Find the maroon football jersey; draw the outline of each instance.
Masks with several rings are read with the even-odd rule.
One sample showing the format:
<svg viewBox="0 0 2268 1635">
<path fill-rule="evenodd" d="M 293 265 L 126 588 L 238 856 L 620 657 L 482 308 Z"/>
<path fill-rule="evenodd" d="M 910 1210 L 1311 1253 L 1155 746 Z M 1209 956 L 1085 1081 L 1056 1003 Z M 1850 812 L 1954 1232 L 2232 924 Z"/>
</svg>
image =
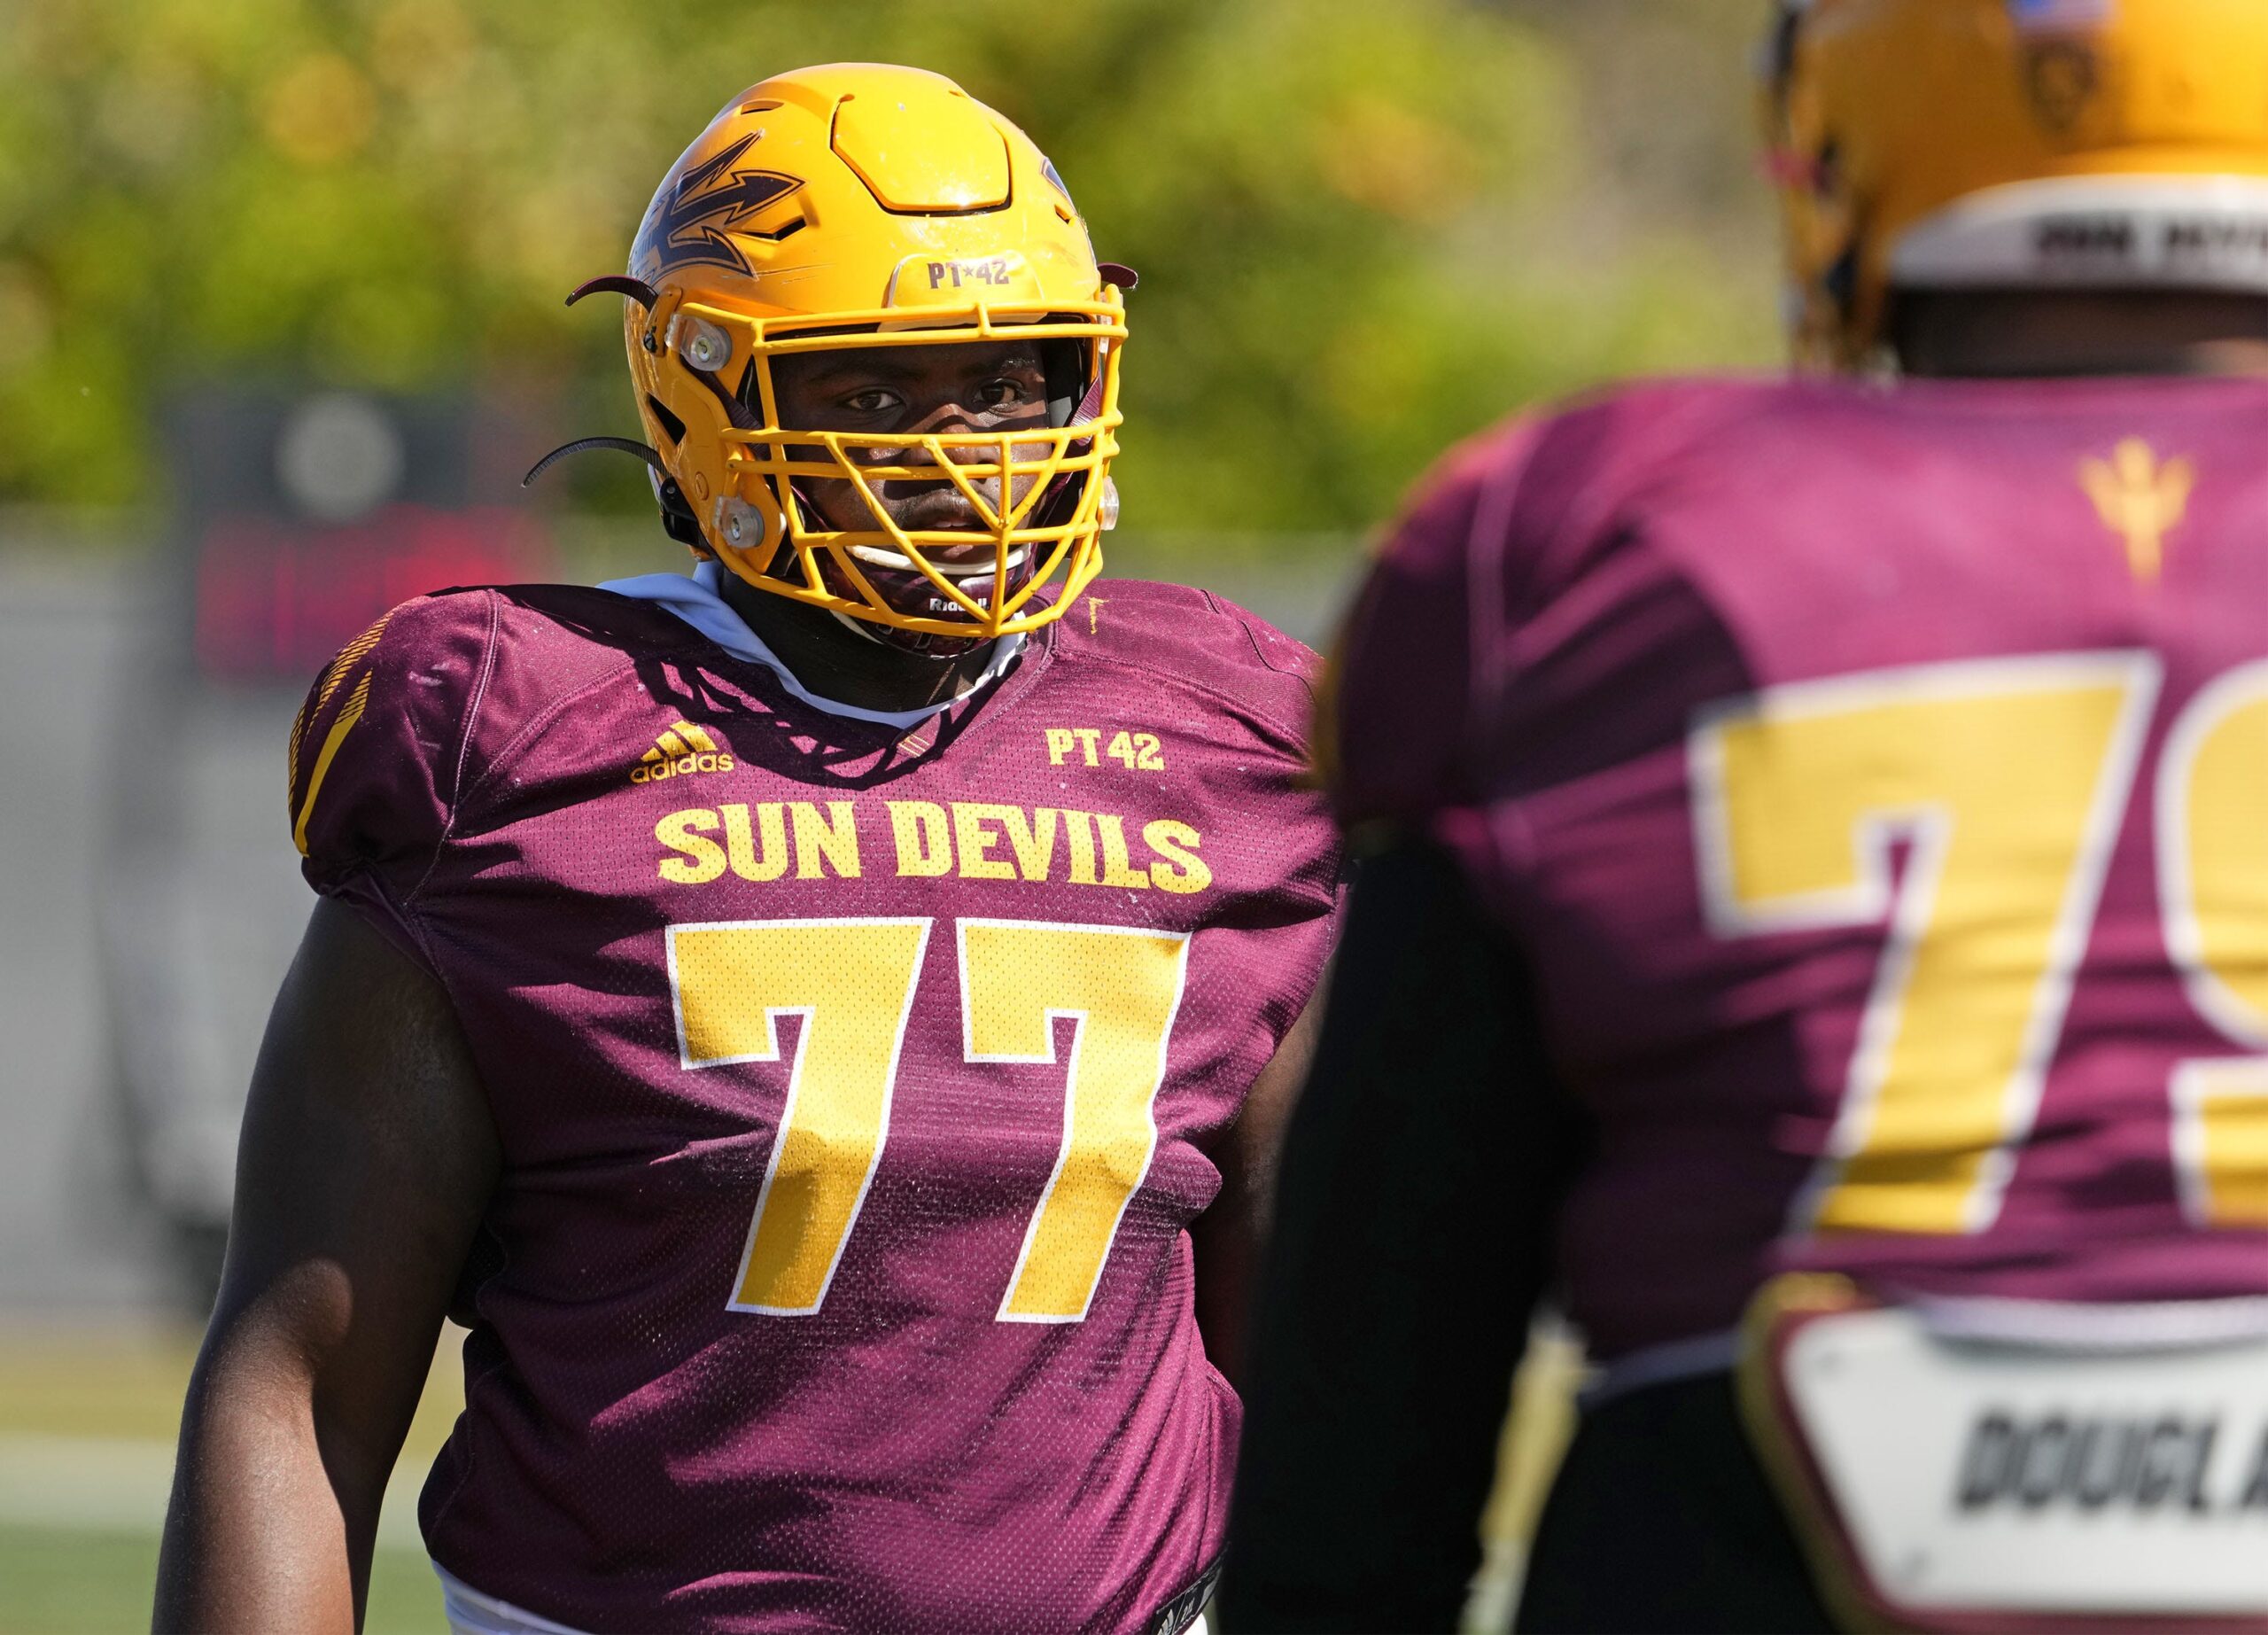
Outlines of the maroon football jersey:
<svg viewBox="0 0 2268 1635">
<path fill-rule="evenodd" d="M 579 1629 L 1138 1630 L 1208 1569 L 1219 1547 L 1239 1411 L 1194 1327 L 1189 1226 L 1221 1184 L 1208 1152 L 1309 997 L 1327 952 L 1337 889 L 1336 830 L 1301 779 L 1311 656 L 1297 643 L 1202 591 L 1130 582 L 1098 585 L 987 691 L 910 730 L 820 713 L 659 606 L 602 590 L 548 586 L 445 593 L 400 606 L 320 678 L 292 741 L 292 821 L 315 889 L 356 907 L 448 989 L 491 1102 L 505 1162 L 468 1315 L 467 1409 L 426 1485 L 420 1516 L 435 1560 L 478 1592 Z"/>
<path fill-rule="evenodd" d="M 1857 385 L 1697 383 L 1633 390 L 1487 436 L 1456 454 L 1391 542 L 1348 627 L 1336 742 L 1341 816 L 1427 830 L 1449 846 L 1534 965 L 1548 1051 L 1598 1133 L 1564 1212 L 1558 1251 L 1565 1299 L 1599 1357 L 1724 1332 L 1763 1280 L 1783 1269 L 1836 1270 L 1894 1292 L 2099 1302 L 2174 1300 L 2268 1292 L 2268 385 L 2177 382 Z"/>
</svg>

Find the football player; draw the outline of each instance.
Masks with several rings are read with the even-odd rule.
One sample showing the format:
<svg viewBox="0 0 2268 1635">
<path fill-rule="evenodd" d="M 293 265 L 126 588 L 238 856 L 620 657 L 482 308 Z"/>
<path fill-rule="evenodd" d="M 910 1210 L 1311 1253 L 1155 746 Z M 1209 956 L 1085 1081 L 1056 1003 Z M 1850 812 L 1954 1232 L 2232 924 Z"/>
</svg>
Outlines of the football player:
<svg viewBox="0 0 2268 1635">
<path fill-rule="evenodd" d="M 1022 132 L 944 78 L 907 68 L 835 65 L 768 78 L 727 105 L 663 181 L 617 277 L 643 444 L 669 529 L 700 558 L 693 576 L 444 592 L 400 606 L 345 650 L 315 682 L 291 742 L 291 827 L 321 901 L 272 1020 L 248 1109 L 224 1285 L 189 1397 L 157 1614 L 160 1627 L 348 1629 L 361 1603 L 379 1502 L 446 1312 L 465 1324 L 466 1409 L 425 1485 L 420 1518 L 458 1630 L 1181 1631 L 1196 1620 L 1222 1538 L 1240 1409 L 1228 1383 L 1270 1138 L 1306 1051 L 1300 1023 L 1332 937 L 1339 841 L 1319 796 L 1302 791 L 1310 654 L 1202 590 L 1094 580 L 1112 512 L 1127 273 L 1099 264 L 1063 180 Z"/>
<path fill-rule="evenodd" d="M 1290 1131 L 1222 1615 L 1231 1630 L 1450 1628 L 1464 1592 L 1509 1373 L 1546 1294 L 1580 1327 L 1597 1371 L 1532 1550 L 1520 1620 L 1526 1630 L 2268 1628 L 2268 384 L 2243 376 L 2268 362 L 2268 12 L 2250 0 L 1816 0 L 1783 8 L 1770 97 L 1804 360 L 1849 378 L 1645 385 L 1507 425 L 1454 454 L 1401 524 L 1350 618 L 1328 744 L 1338 814 L 1367 846 L 1309 1092 Z"/>
</svg>

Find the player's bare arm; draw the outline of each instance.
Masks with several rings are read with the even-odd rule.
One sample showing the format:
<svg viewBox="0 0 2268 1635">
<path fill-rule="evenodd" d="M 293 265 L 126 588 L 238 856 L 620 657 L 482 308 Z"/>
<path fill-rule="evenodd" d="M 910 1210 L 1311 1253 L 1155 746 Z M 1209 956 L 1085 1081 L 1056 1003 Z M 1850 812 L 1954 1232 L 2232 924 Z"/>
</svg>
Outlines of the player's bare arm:
<svg viewBox="0 0 2268 1635">
<path fill-rule="evenodd" d="M 1211 1154 L 1222 1174 L 1221 1192 L 1190 1227 L 1194 1255 L 1196 1312 L 1208 1357 L 1233 1385 L 1243 1374 L 1254 1290 L 1276 1202 L 1276 1181 L 1286 1128 L 1315 1058 L 1324 1008 L 1318 995 L 1286 1035 L 1247 1094 L 1242 1108 Z"/>
<path fill-rule="evenodd" d="M 485 1100 L 448 1000 L 435 981 L 345 907 L 319 903 L 273 1013 L 254 1078 L 241 1143 L 234 1218 L 219 1301 L 191 1382 L 161 1561 L 154 1628 L 168 1631 L 346 1631 L 358 1626 L 382 1493 L 428 1372 L 441 1320 L 498 1170 L 496 1142 Z"/>
</svg>

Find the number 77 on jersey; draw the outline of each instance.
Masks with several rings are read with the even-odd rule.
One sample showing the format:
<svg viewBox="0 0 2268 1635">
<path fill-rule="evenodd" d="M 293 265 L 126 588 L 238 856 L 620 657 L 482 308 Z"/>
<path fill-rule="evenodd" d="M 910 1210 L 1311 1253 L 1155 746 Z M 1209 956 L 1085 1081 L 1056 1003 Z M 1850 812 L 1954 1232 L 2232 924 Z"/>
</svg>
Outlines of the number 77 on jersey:
<svg viewBox="0 0 2268 1635">
<path fill-rule="evenodd" d="M 680 925 L 669 930 L 669 963 L 683 1067 L 691 1071 L 781 1060 L 777 1019 L 792 1014 L 802 1020 L 785 1100 L 735 1285 L 731 1309 L 781 1317 L 819 1311 L 875 1177 L 888 1139 L 905 1041 L 934 921 L 864 918 Z M 1126 1207 L 1146 1174 L 1157 1139 L 1152 1113 L 1185 980 L 1189 934 L 1106 926 L 966 919 L 954 922 L 964 1063 L 1056 1063 L 1056 1021 L 1072 1023 L 1062 1082 L 1062 1138 L 1052 1172 L 1037 1200 L 996 1316 L 1007 1322 L 1077 1322 L 1085 1317 Z"/>
</svg>

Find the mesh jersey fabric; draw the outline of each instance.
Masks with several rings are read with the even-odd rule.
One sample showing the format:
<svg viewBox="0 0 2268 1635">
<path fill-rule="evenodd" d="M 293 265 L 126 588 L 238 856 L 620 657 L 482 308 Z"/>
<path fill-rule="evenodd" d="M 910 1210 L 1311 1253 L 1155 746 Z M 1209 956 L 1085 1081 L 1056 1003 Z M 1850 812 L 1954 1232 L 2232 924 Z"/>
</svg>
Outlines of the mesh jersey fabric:
<svg viewBox="0 0 2268 1635">
<path fill-rule="evenodd" d="M 315 888 L 356 908 L 447 988 L 498 1124 L 505 1164 L 466 1308 L 467 1408 L 426 1484 L 420 1517 L 436 1562 L 483 1594 L 571 1627 L 709 1631 L 1136 1629 L 1204 1571 L 1219 1548 L 1239 1412 L 1195 1329 L 1188 1226 L 1220 1186 L 1209 1151 L 1309 997 L 1328 950 L 1338 889 L 1337 837 L 1319 797 L 1301 788 L 1312 655 L 1251 616 L 1198 590 L 1107 581 L 1030 644 L 998 683 L 912 729 L 826 714 L 656 604 L 589 588 L 533 586 L 445 593 L 403 604 L 319 677 L 292 736 L 292 815 Z"/>
<path fill-rule="evenodd" d="M 1842 1273 L 1893 1293 L 2090 1302 L 2193 1300 L 2268 1291 L 2258 1051 L 2268 1039 L 2259 891 L 2268 679 L 2268 385 L 2194 380 L 1870 385 L 1697 381 L 1643 385 L 1503 427 L 1456 451 L 1410 510 L 1356 603 L 1342 646 L 1332 757 L 1341 818 L 1423 835 L 1453 850 L 1479 895 L 1530 960 L 1550 1065 L 1597 1131 L 1557 1224 L 1557 1279 L 1599 1359 L 1728 1329 L 1764 1280 L 1789 1269 Z"/>
</svg>

